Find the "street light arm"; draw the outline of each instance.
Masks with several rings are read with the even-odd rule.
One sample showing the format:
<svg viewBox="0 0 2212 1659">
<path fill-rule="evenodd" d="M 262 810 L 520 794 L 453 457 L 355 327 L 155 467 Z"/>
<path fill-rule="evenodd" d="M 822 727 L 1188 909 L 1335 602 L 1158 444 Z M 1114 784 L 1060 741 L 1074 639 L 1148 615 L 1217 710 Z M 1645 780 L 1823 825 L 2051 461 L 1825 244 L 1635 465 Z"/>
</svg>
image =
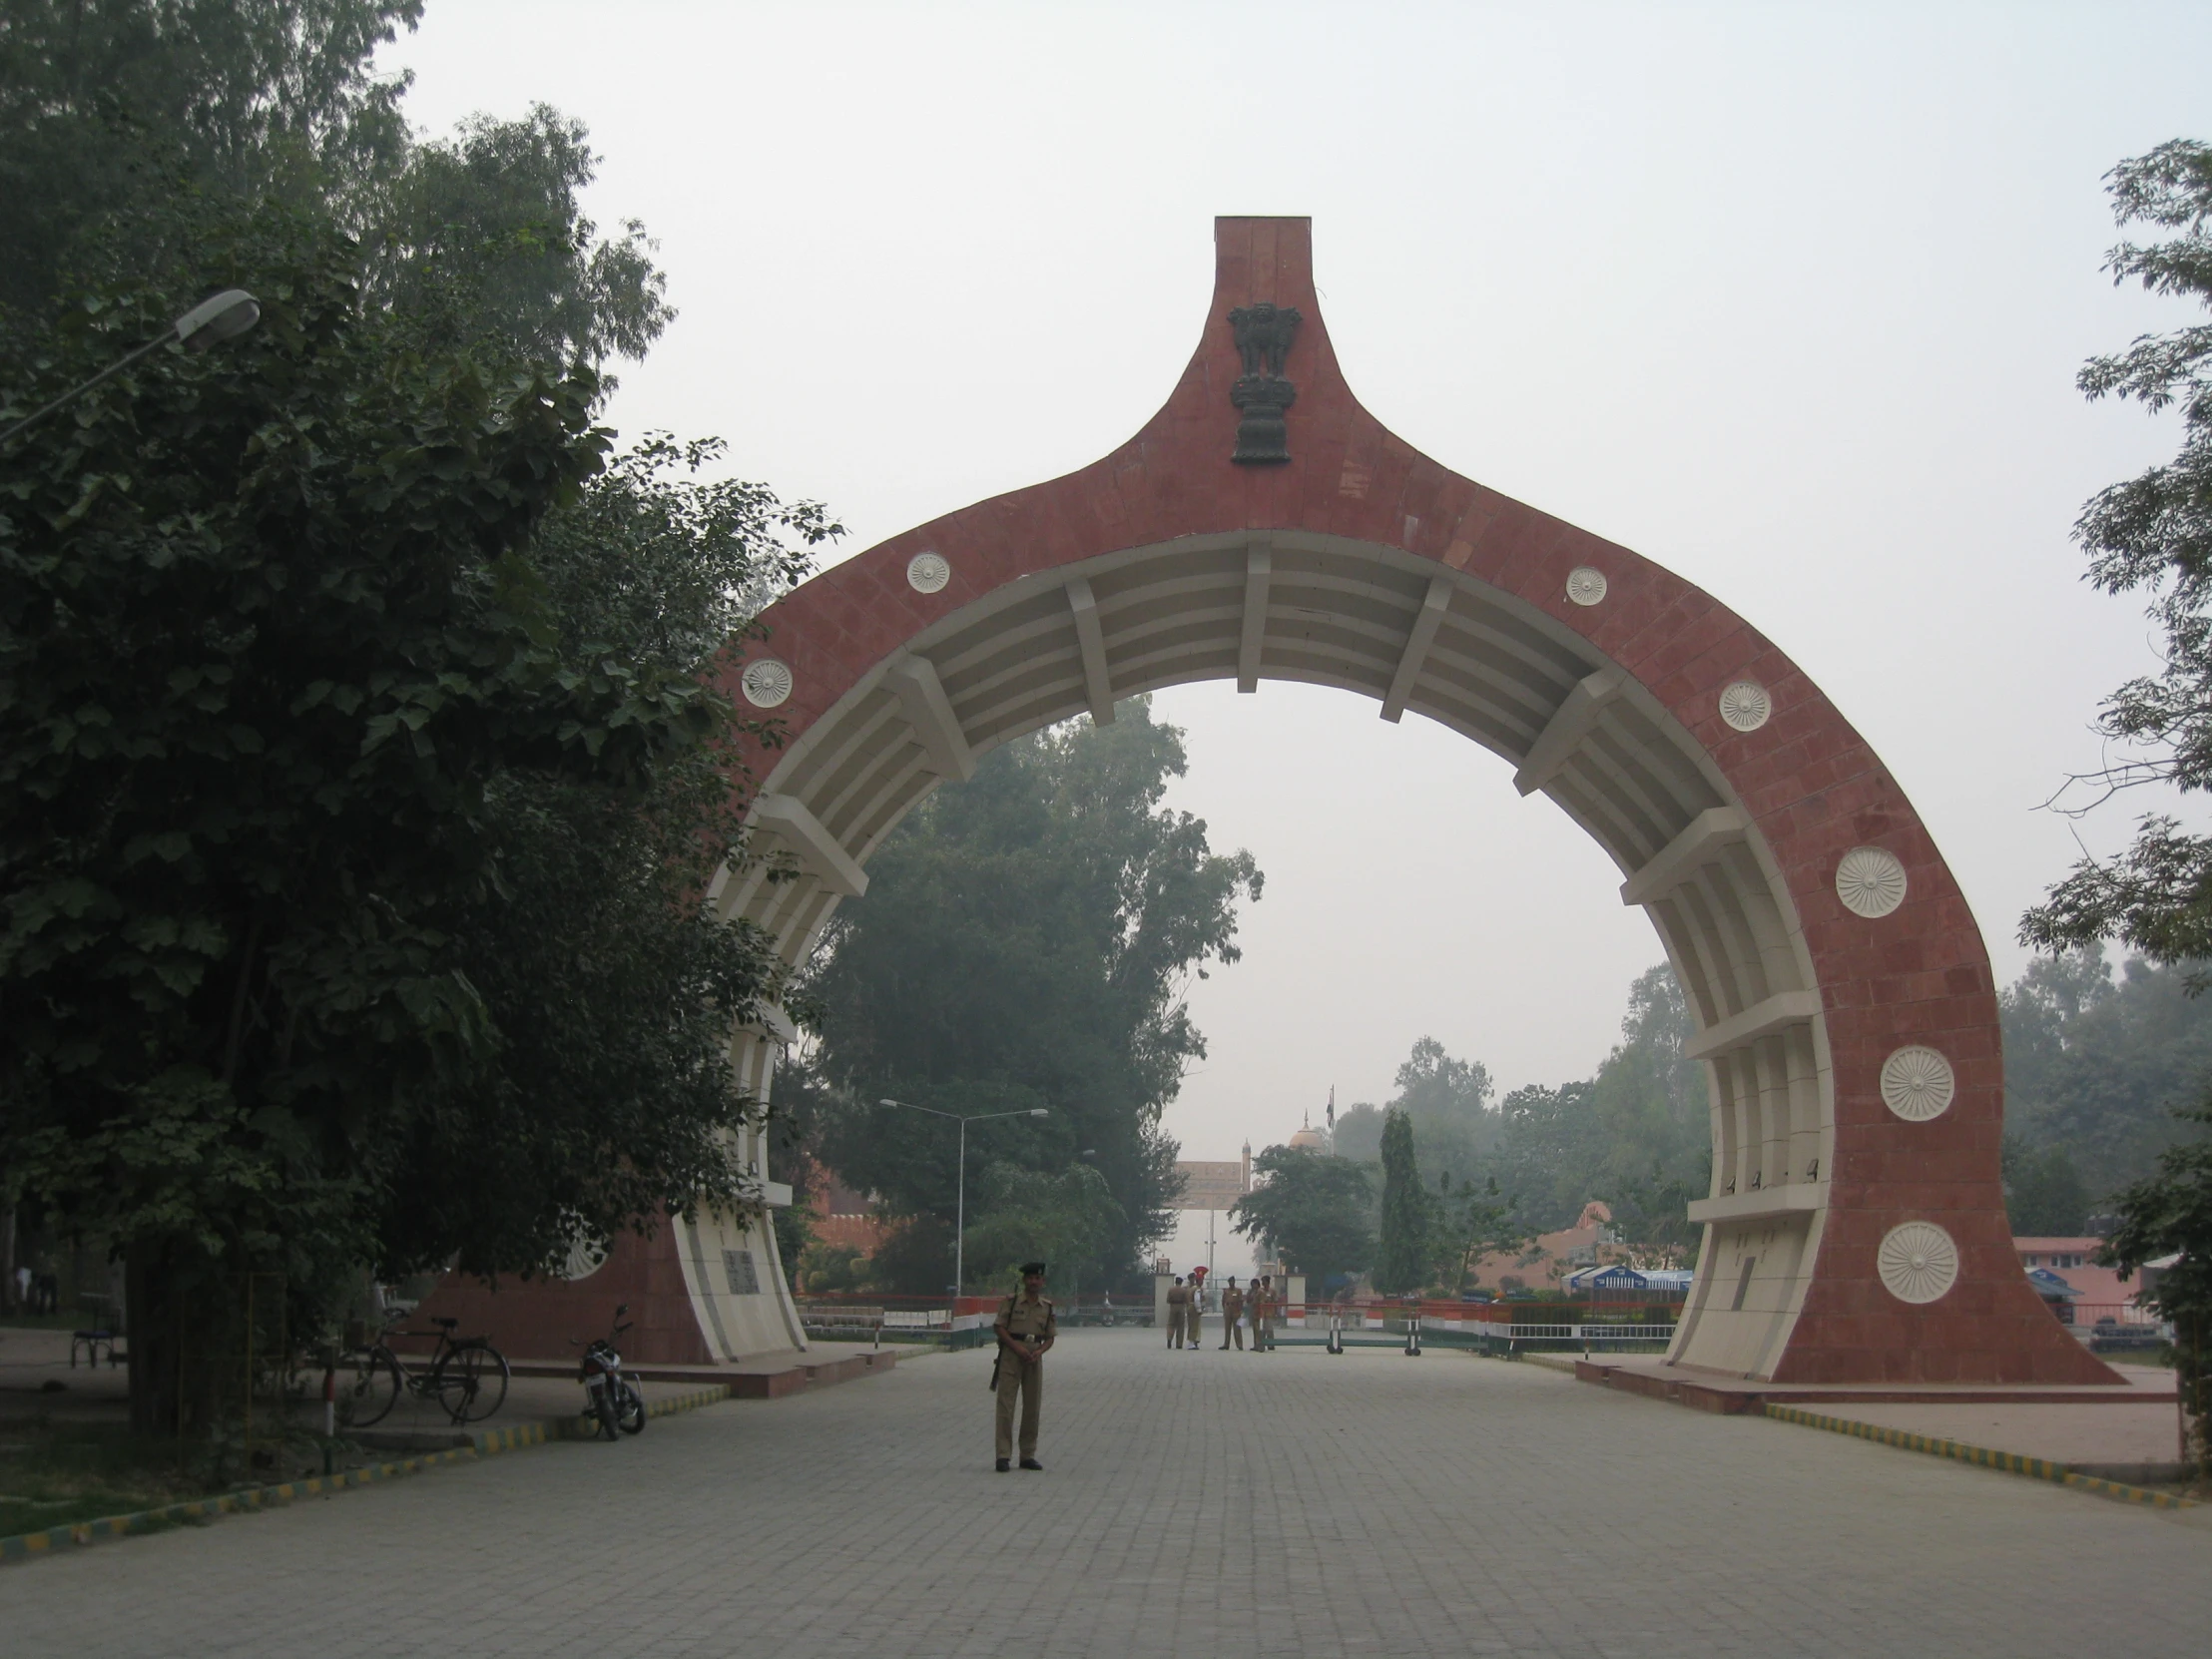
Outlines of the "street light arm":
<svg viewBox="0 0 2212 1659">
<path fill-rule="evenodd" d="M 262 313 L 257 299 L 244 289 L 225 289 L 183 314 L 166 330 L 67 392 L 0 431 L 0 445 L 166 343 L 177 341 L 198 352 L 245 332 L 257 323 Z"/>
<path fill-rule="evenodd" d="M 937 1109 L 892 1099 L 885 1097 L 878 1100 L 878 1106 L 915 1110 L 955 1121 L 964 1121 L 956 1114 Z"/>
<path fill-rule="evenodd" d="M 107 379 L 174 339 L 174 334 L 166 333 L 137 348 L 80 384 L 32 412 L 0 432 L 1 445 L 46 416 L 64 407 Z"/>
<path fill-rule="evenodd" d="M 960 1123 L 967 1123 L 1015 1117 L 1043 1117 L 1049 1115 L 1049 1108 L 1033 1108 L 999 1113 L 964 1115 L 884 1097 L 877 1101 L 878 1106 L 916 1110 Z"/>
</svg>

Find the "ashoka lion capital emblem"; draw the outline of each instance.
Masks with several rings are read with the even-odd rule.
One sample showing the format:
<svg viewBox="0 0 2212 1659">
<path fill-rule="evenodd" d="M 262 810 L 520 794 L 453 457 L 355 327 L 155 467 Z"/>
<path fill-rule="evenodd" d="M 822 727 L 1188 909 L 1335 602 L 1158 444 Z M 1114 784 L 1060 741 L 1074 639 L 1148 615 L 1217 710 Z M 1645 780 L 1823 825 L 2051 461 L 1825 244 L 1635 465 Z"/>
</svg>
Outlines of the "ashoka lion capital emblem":
<svg viewBox="0 0 2212 1659">
<path fill-rule="evenodd" d="M 1283 377 L 1284 364 L 1303 316 L 1296 307 L 1262 303 L 1233 309 L 1229 315 L 1244 371 L 1231 388 L 1231 401 L 1242 413 L 1233 462 L 1260 464 L 1289 462 L 1285 414 L 1296 400 L 1295 385 Z"/>
</svg>

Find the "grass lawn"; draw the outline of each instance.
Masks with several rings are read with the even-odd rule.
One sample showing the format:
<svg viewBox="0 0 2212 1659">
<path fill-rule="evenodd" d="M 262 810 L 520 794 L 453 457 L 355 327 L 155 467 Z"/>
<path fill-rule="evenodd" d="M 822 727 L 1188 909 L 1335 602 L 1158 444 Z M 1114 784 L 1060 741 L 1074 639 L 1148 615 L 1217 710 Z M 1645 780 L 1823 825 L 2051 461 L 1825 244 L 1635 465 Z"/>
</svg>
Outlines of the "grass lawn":
<svg viewBox="0 0 2212 1659">
<path fill-rule="evenodd" d="M 175 1440 L 144 1441 L 115 1426 L 96 1424 L 60 1425 L 34 1420 L 0 1423 L 0 1536 L 10 1536 L 118 1514 L 140 1511 L 210 1494 L 211 1486 L 204 1456 L 181 1459 Z"/>
<path fill-rule="evenodd" d="M 205 1439 L 141 1438 L 117 1422 L 67 1422 L 40 1417 L 0 1421 L 0 1538 L 268 1485 L 324 1472 L 321 1437 L 292 1428 L 281 1446 L 257 1444 L 250 1464 L 234 1441 L 220 1450 Z M 383 1457 L 343 1441 L 332 1443 L 331 1469 L 350 1469 Z"/>
</svg>

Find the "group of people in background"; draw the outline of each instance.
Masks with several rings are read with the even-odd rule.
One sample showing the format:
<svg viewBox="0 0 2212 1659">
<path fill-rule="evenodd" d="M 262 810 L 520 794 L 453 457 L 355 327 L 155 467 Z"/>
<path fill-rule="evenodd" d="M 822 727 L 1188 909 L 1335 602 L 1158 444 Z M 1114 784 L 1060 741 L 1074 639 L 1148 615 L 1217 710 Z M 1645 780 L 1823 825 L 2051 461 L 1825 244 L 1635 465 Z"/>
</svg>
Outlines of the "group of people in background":
<svg viewBox="0 0 2212 1659">
<path fill-rule="evenodd" d="M 18 1265 L 13 1274 L 12 1311 L 30 1314 L 51 1314 L 58 1311 L 60 1299 L 60 1280 L 53 1272 L 35 1272 L 29 1265 Z"/>
<path fill-rule="evenodd" d="M 1220 1296 L 1220 1310 L 1223 1322 L 1222 1350 L 1245 1349 L 1245 1332 L 1249 1323 L 1252 1352 L 1266 1352 L 1274 1347 L 1274 1320 L 1281 1306 L 1270 1275 L 1263 1275 L 1241 1290 L 1234 1275 L 1227 1279 Z M 1196 1349 L 1200 1346 L 1206 1297 L 1203 1272 L 1194 1272 L 1189 1281 L 1178 1275 L 1166 1295 L 1169 1349 Z"/>
</svg>

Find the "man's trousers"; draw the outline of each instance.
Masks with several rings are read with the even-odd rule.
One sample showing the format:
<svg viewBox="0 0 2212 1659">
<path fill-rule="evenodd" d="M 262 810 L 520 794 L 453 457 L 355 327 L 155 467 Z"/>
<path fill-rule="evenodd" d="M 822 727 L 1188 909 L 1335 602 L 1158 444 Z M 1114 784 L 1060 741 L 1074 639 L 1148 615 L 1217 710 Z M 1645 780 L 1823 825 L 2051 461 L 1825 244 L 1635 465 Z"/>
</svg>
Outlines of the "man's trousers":
<svg viewBox="0 0 2212 1659">
<path fill-rule="evenodd" d="M 1034 1459 L 1037 1446 L 1041 1405 L 1041 1361 L 1025 1363 L 1007 1355 L 1001 1362 L 995 1397 L 995 1457 L 1003 1461 L 1013 1456 L 1015 1399 L 1017 1390 L 1023 1395 L 1019 1439 L 1020 1457 Z"/>
</svg>

